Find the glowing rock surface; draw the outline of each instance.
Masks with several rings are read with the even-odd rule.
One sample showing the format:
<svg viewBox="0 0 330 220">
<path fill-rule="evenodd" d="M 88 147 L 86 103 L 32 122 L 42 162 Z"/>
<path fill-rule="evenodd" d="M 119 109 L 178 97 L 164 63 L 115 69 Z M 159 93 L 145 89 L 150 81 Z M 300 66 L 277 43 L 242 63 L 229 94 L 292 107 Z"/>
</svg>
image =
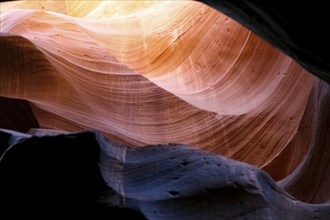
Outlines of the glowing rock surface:
<svg viewBox="0 0 330 220">
<path fill-rule="evenodd" d="M 135 1 L 131 2 L 111 1 L 99 1 L 85 2 L 65 1 L 49 3 L 32 1 L 7 3 L 2 4 L 1 31 L 7 35 L 2 36 L 1 46 L 5 52 L 1 54 L 2 66 L 2 75 L 0 95 L 7 97 L 25 99 L 30 101 L 36 117 L 42 127 L 71 131 L 90 128 L 99 130 L 109 137 L 134 145 L 169 143 L 184 143 L 258 166 L 263 166 L 279 154 L 292 139 L 297 130 L 306 105 L 313 81 L 313 77 L 291 59 L 278 51 L 245 28 L 219 12 L 200 3 L 187 1 Z"/>
<path fill-rule="evenodd" d="M 1 4 L 0 67 L 0 96 L 27 100 L 41 127 L 72 132 L 87 129 L 95 129 L 114 141 L 136 146 L 155 144 L 180 143 L 245 162 L 264 169 L 276 180 L 280 180 L 279 185 L 293 195 L 306 202 L 321 203 L 329 202 L 330 166 L 329 142 L 327 138 L 329 133 L 329 86 L 309 73 L 288 56 L 284 54 L 235 21 L 208 6 L 192 1 L 16 1 Z M 9 113 L 2 109 L 1 120 L 11 122 L 6 118 Z"/>
</svg>

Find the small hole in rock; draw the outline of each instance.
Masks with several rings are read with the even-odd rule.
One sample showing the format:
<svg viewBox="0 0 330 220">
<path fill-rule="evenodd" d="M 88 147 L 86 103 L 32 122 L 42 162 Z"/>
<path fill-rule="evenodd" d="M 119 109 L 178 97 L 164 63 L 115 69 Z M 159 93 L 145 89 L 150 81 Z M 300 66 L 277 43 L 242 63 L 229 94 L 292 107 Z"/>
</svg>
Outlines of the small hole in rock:
<svg viewBox="0 0 330 220">
<path fill-rule="evenodd" d="M 169 191 L 169 194 L 172 196 L 177 196 L 179 193 L 176 191 Z"/>
</svg>

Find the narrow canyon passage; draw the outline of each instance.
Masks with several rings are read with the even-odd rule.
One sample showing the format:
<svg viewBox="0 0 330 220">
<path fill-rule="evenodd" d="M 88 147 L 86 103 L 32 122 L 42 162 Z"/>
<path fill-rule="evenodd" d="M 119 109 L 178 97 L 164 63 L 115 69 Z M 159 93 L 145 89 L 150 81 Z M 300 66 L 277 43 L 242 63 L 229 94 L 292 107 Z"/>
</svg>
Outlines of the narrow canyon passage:
<svg viewBox="0 0 330 220">
<path fill-rule="evenodd" d="M 192 146 L 195 150 L 191 158 L 201 159 L 203 154 L 220 155 L 212 163 L 226 157 L 246 163 L 241 166 L 243 171 L 253 165 L 262 187 L 256 189 L 264 196 L 269 211 L 262 211 L 265 207 L 245 207 L 238 216 L 229 210 L 237 208 L 224 205 L 221 212 L 213 215 L 208 212 L 200 214 L 208 219 L 213 219 L 223 214 L 224 218 L 253 218 L 257 216 L 282 218 L 284 200 L 291 205 L 290 217 L 314 216 L 309 212 L 316 207 L 319 212 L 316 216 L 327 220 L 330 208 L 326 205 L 315 206 L 307 203 L 329 203 L 330 197 L 329 109 L 329 85 L 323 80 L 327 80 L 326 64 L 317 69 L 318 54 L 309 59 L 306 51 L 309 47 L 294 50 L 294 38 L 281 29 L 278 38 L 272 37 L 272 28 L 282 28 L 275 17 L 263 17 L 253 23 L 245 15 L 253 4 L 241 5 L 228 4 L 224 1 L 204 1 L 211 6 L 195 1 L 15 1 L 1 3 L 0 67 L 0 127 L 26 133 L 30 128 L 52 129 L 66 132 L 77 132 L 85 130 L 98 130 L 97 137 L 103 139 L 102 135 L 118 144 L 137 147 L 131 157 L 135 160 L 136 153 L 149 155 L 148 145 L 158 145 L 167 146 L 170 155 L 173 143 Z M 131 201 L 126 207 L 137 209 L 152 219 L 161 219 L 159 215 L 150 214 L 149 205 L 172 209 L 173 217 L 163 214 L 163 219 L 181 218 L 171 206 L 152 200 L 148 204 L 111 186 L 121 196 Z M 208 193 L 198 191 L 206 187 L 203 182 L 188 187 L 187 197 L 194 197 L 194 193 L 200 194 L 206 206 Z M 3 137 L 3 144 L 8 148 L 19 144 Z M 155 174 L 150 181 L 165 181 L 169 179 Z M 267 8 L 252 8 L 255 14 L 267 13 Z M 162 161 L 167 161 L 175 167 L 178 160 L 164 157 Z M 201 171 L 193 166 L 191 172 L 214 172 L 204 167 Z M 223 202 L 212 197 L 213 209 Z M 184 202 L 174 206 L 187 207 L 190 201 L 182 198 Z M 102 148 L 109 145 L 97 141 L 93 146 Z M 163 151 L 155 146 L 155 157 Z M 297 204 L 287 193 L 302 201 Z M 265 170 L 275 181 L 279 181 L 277 185 L 261 169 Z M 224 187 L 219 180 L 213 187 Z M 112 177 L 105 182 L 111 185 L 114 181 Z M 273 203 L 269 193 L 275 191 Z M 262 25 L 270 23 L 263 33 Z M 8 137 L 8 131 L 2 130 L 4 137 Z M 234 20 L 216 9 L 233 16 Z M 156 163 L 145 159 L 145 164 Z M 245 188 L 246 181 L 238 183 Z M 251 210 L 260 210 L 250 216 Z M 170 172 L 183 172 L 181 168 Z M 35 130 L 35 136 L 43 130 Z M 167 196 L 159 199 L 166 201 Z"/>
</svg>

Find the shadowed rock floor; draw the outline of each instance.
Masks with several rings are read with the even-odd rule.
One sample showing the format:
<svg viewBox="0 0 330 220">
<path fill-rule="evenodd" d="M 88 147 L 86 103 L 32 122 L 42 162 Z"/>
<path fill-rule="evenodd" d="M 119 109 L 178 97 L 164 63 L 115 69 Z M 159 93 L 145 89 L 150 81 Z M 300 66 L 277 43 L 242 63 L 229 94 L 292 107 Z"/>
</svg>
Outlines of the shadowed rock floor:
<svg viewBox="0 0 330 220">
<path fill-rule="evenodd" d="M 88 131 L 77 133 L 62 134 L 52 133 L 46 130 L 33 130 L 34 136 L 3 129 L 0 132 L 0 143 L 2 155 L 0 161 L 0 198 L 2 207 L 19 209 L 29 207 L 37 212 L 40 208 L 59 211 L 69 210 L 83 213 L 98 209 L 97 213 L 118 213 L 123 217 L 128 216 L 143 220 L 143 215 L 148 219 L 285 219 L 327 219 L 330 214 L 330 207 L 326 205 L 311 205 L 297 201 L 274 183 L 268 175 L 259 169 L 249 165 L 192 148 L 188 146 L 175 144 L 148 146 L 141 148 L 133 148 L 111 142 L 95 131 Z"/>
</svg>

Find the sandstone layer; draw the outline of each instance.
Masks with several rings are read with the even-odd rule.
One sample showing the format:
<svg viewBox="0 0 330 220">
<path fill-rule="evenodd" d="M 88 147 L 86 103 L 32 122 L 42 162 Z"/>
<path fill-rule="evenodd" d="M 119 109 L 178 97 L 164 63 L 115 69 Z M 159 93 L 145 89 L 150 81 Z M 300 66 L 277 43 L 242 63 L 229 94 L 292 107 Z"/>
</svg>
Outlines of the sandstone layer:
<svg viewBox="0 0 330 220">
<path fill-rule="evenodd" d="M 107 198 L 102 204 L 136 209 L 149 219 L 182 219 L 191 217 L 211 219 L 257 218 L 298 219 L 329 218 L 330 186 L 330 105 L 328 36 L 323 30 L 316 28 L 315 23 L 326 26 L 321 4 L 309 5 L 302 3 L 299 11 L 275 1 L 260 2 L 252 0 L 242 2 L 202 0 L 216 9 L 195 1 L 16 1 L 0 3 L 0 127 L 25 132 L 32 128 L 40 127 L 48 130 L 31 129 L 29 135 L 3 130 L 0 139 L 0 166 L 4 166 L 7 148 L 20 149 L 18 139 L 24 142 L 40 138 L 31 135 L 45 135 L 45 147 L 53 141 L 69 148 L 77 144 L 65 139 L 73 137 L 85 141 L 94 149 L 101 149 L 101 175 L 96 178 L 104 192 L 90 192 L 92 196 Z M 102 135 L 93 132 L 69 134 L 87 129 L 98 130 Z M 150 171 L 150 176 L 136 182 L 136 178 Z M 69 162 L 80 151 L 74 150 L 67 158 Z M 96 167 L 90 175 L 99 175 L 100 170 Z M 83 172 L 72 179 L 73 183 L 82 177 Z M 190 163 L 181 163 L 186 154 Z M 118 198 L 126 203 L 111 203 Z M 87 191 L 96 187 L 86 184 Z M 93 164 L 100 159 L 95 154 Z M 126 155 L 122 157 L 117 153 L 123 151 Z M 1 189 L 10 188 L 12 182 Z M 95 201 L 87 196 L 85 201 Z M 79 192 L 71 198 L 79 198 Z M 48 149 L 57 148 L 57 143 Z M 177 176 L 188 180 L 188 184 Z M 105 140 L 103 135 L 112 141 Z"/>
</svg>

